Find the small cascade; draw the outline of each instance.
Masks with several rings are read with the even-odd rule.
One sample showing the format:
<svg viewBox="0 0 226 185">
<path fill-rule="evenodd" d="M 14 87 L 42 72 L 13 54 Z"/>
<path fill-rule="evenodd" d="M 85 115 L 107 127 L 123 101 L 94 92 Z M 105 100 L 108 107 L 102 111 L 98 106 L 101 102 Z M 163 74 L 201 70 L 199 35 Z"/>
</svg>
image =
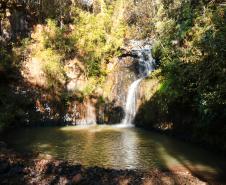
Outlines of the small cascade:
<svg viewBox="0 0 226 185">
<path fill-rule="evenodd" d="M 142 79 L 143 78 L 141 78 L 137 80 L 132 83 L 129 88 L 128 91 L 126 103 L 125 112 L 125 117 L 122 122 L 122 125 L 131 126 L 132 126 L 132 122 L 136 114 L 136 107 L 137 93 L 138 87 Z"/>
<path fill-rule="evenodd" d="M 86 105 L 86 111 L 85 118 L 81 119 L 76 121 L 76 125 L 85 126 L 91 125 L 95 125 L 96 124 L 96 120 L 95 107 L 93 107 L 93 106 L 89 101 Z"/>
<path fill-rule="evenodd" d="M 95 111 L 96 111 L 94 106 L 89 100 L 85 102 L 82 107 L 78 108 L 76 104 L 75 103 L 71 111 L 73 112 L 71 114 L 67 113 L 64 117 L 64 121 L 71 124 L 72 125 L 86 126 L 95 125 L 96 123 L 96 115 Z M 82 112 L 82 114 L 79 113 Z"/>
<path fill-rule="evenodd" d="M 149 75 L 150 72 L 154 70 L 155 61 L 152 56 L 151 50 L 153 46 L 149 43 L 144 42 L 146 41 L 139 41 L 133 40 L 129 43 L 131 50 L 132 56 L 136 56 L 134 60 L 137 61 L 138 65 L 138 76 L 139 78 L 134 81 L 130 86 L 128 90 L 126 102 L 125 111 L 125 116 L 120 125 L 128 127 L 133 125 L 132 124 L 136 114 L 136 109 L 137 93 L 139 85 L 142 80 Z"/>
</svg>

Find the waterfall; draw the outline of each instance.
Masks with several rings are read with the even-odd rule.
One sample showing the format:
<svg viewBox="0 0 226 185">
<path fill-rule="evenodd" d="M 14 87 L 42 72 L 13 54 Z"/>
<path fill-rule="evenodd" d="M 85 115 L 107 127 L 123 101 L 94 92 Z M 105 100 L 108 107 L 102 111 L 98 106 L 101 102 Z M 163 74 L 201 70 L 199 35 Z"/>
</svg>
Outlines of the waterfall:
<svg viewBox="0 0 226 185">
<path fill-rule="evenodd" d="M 132 83 L 129 88 L 128 91 L 126 103 L 125 112 L 125 117 L 122 122 L 122 125 L 126 125 L 128 126 L 132 125 L 132 122 L 136 114 L 136 107 L 137 93 L 138 87 L 142 79 L 143 78 L 141 78 L 137 80 Z"/>
<path fill-rule="evenodd" d="M 132 126 L 132 124 L 136 114 L 136 109 L 137 93 L 139 85 L 142 80 L 149 75 L 150 72 L 154 70 L 155 61 L 152 56 L 151 50 L 153 46 L 149 43 L 144 42 L 146 41 L 141 41 L 131 40 L 129 44 L 131 48 L 131 53 L 137 58 L 135 59 L 138 63 L 138 72 L 139 72 L 138 76 L 139 78 L 134 81 L 130 86 L 128 90 L 126 102 L 125 111 L 125 116 L 120 125 L 125 126 Z"/>
</svg>

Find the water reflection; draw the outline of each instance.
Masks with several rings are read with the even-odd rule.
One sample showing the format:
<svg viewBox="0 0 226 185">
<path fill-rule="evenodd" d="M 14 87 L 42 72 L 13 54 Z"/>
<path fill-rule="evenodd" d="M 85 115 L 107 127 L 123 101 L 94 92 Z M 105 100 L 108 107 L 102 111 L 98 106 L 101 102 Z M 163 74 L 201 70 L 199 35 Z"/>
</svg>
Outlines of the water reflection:
<svg viewBox="0 0 226 185">
<path fill-rule="evenodd" d="M 65 159 L 72 163 L 81 163 L 87 166 L 96 166 L 112 168 L 148 169 L 152 168 L 185 169 L 189 171 L 196 172 L 196 171 L 203 172 L 219 173 L 219 171 L 225 167 L 224 160 L 218 156 L 217 156 L 199 148 L 155 133 L 145 131 L 135 128 L 121 128 L 106 126 L 93 126 L 91 127 L 73 127 L 51 128 L 30 128 L 16 131 L 8 134 L 4 138 L 10 145 L 20 151 L 34 151 L 39 152 L 42 154 L 47 154 L 59 159 Z"/>
<path fill-rule="evenodd" d="M 137 133 L 131 130 L 123 129 L 108 127 L 100 127 L 89 129 L 91 128 L 82 128 L 74 130 L 66 129 L 64 128 L 60 130 L 71 136 L 70 141 L 72 140 L 77 143 L 70 143 L 65 147 L 67 151 L 67 156 L 63 157 L 67 159 L 74 163 L 74 159 L 88 166 L 96 166 L 94 165 L 100 166 L 118 168 L 124 167 L 125 168 L 139 168 L 139 161 L 138 163 L 139 156 L 137 143 L 139 140 Z M 60 157 L 62 157 L 62 154 L 56 154 Z"/>
</svg>

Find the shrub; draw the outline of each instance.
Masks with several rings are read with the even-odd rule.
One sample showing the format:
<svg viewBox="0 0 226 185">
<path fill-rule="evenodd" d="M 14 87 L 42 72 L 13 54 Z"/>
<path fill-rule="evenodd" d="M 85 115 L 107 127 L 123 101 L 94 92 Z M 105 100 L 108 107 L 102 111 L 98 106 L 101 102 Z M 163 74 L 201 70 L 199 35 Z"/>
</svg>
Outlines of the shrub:
<svg viewBox="0 0 226 185">
<path fill-rule="evenodd" d="M 41 61 L 43 70 L 47 79 L 48 87 L 55 87 L 61 86 L 64 84 L 65 80 L 63 66 L 61 63 L 61 56 L 53 50 L 49 48 L 47 49 L 36 53 L 36 57 L 38 57 Z"/>
<path fill-rule="evenodd" d="M 89 76 L 95 76 L 95 75 L 99 76 L 104 74 L 104 68 L 102 64 L 108 62 L 111 58 L 115 57 L 120 54 L 119 52 L 119 48 L 123 43 L 123 36 L 125 31 L 125 27 L 123 22 L 119 21 L 118 23 L 114 25 L 113 17 L 114 7 L 112 6 L 108 6 L 103 2 L 101 0 L 101 12 L 97 13 L 98 14 L 93 14 L 89 12 L 85 12 L 78 8 L 74 9 L 74 14 L 78 16 L 75 20 L 75 29 L 73 33 L 73 37 L 75 41 L 77 50 L 78 50 L 81 57 L 85 63 Z"/>
<path fill-rule="evenodd" d="M 0 72 L 2 71 L 6 71 L 10 69 L 12 64 L 10 55 L 9 55 L 7 50 L 2 46 L 0 46 Z"/>
</svg>

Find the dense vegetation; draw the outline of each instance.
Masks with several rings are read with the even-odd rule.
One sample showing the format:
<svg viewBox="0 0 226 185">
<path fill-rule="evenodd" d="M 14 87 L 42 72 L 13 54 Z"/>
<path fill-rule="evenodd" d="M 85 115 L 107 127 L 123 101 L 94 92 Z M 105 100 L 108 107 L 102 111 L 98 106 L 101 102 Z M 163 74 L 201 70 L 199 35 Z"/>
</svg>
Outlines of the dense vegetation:
<svg viewBox="0 0 226 185">
<path fill-rule="evenodd" d="M 196 2 L 190 1 L 182 2 L 175 3 L 163 3 L 158 9 L 157 15 L 154 20 L 155 29 L 156 43 L 153 51 L 156 58 L 160 59 L 160 72 L 156 74 L 161 79 L 161 83 L 159 89 L 153 98 L 149 102 L 145 104 L 141 111 L 141 115 L 149 115 L 142 121 L 148 128 L 150 124 L 154 125 L 164 122 L 172 122 L 171 129 L 182 133 L 183 137 L 191 136 L 200 142 L 204 141 L 214 145 L 218 144 L 225 147 L 223 140 L 225 139 L 226 133 L 226 127 L 225 123 L 226 117 L 226 84 L 224 79 L 226 66 L 226 25 L 226 8 L 221 3 L 200 1 Z"/>
<path fill-rule="evenodd" d="M 0 114 L 1 120 L 0 124 L 5 127 L 17 120 L 22 122 L 26 121 L 24 114 L 29 110 L 26 105 L 21 105 L 20 109 L 22 109 L 23 115 L 21 119 L 17 119 L 17 111 L 15 100 L 11 99 L 7 96 L 8 92 L 14 91 L 13 87 L 8 87 L 11 83 L 15 89 L 16 84 L 21 84 L 22 79 L 20 74 L 22 71 L 21 67 L 23 63 L 32 59 L 39 61 L 40 66 L 47 83 L 41 86 L 41 90 L 51 95 L 51 101 L 66 110 L 65 106 L 70 97 L 74 95 L 80 98 L 91 94 L 97 87 L 101 86 L 107 73 L 106 68 L 106 64 L 114 57 L 120 55 L 119 47 L 123 44 L 125 28 L 126 26 L 122 18 L 117 17 L 119 12 L 123 9 L 121 1 L 116 1 L 112 3 L 97 0 L 91 8 L 76 1 L 72 3 L 71 1 L 52 1 L 52 4 L 44 0 L 38 4 L 34 1 L 21 2 L 13 1 L 2 1 L 1 6 L 2 34 L 2 44 L 0 49 L 1 58 L 0 69 L 2 77 L 8 78 L 12 76 L 6 84 L 4 79 L 1 85 L 3 86 L 2 93 L 0 97 L 3 106 Z M 86 84 L 77 92 L 67 92 L 66 87 L 68 79 L 66 75 L 68 61 L 74 59 L 75 56 L 80 62 L 76 63 L 86 78 Z M 15 18 L 25 16 L 29 14 L 29 24 L 32 24 L 32 30 L 28 35 L 27 33 L 21 34 L 21 30 L 29 32 L 24 28 L 21 29 L 20 21 Z M 41 96 L 36 93 L 26 102 L 33 101 L 29 107 L 35 108 L 34 96 Z M 13 92 L 11 96 L 24 101 L 19 95 L 19 97 Z M 20 11 L 23 15 L 15 15 L 14 10 Z M 20 30 L 13 30 L 17 26 Z M 8 108 L 3 108 L 6 103 Z M 5 104 L 4 98 L 8 100 Z"/>
<path fill-rule="evenodd" d="M 159 89 L 148 102 L 144 102 L 138 113 L 137 120 L 144 126 L 150 128 L 157 124 L 168 122 L 173 122 L 172 129 L 185 134 L 204 141 L 210 144 L 222 144 L 226 136 L 226 128 L 225 124 L 226 116 L 226 84 L 225 80 L 226 64 L 226 7 L 222 1 L 213 1 L 203 0 L 199 1 L 187 0 L 164 1 L 166 0 L 154 1 L 143 0 L 137 1 L 129 1 L 117 0 L 113 1 L 95 0 L 93 6 L 83 5 L 77 1 L 48 1 L 42 0 L 37 7 L 33 1 L 25 2 L 26 9 L 25 13 L 31 16 L 30 23 L 33 27 L 30 36 L 24 39 L 25 34 L 20 34 L 10 40 L 2 39 L 0 49 L 0 73 L 1 77 L 0 110 L 0 125 L 5 125 L 13 122 L 20 117 L 24 117 L 29 106 L 21 105 L 19 109 L 8 96 L 11 91 L 8 85 L 19 79 L 21 62 L 30 57 L 35 57 L 40 60 L 45 74 L 48 79 L 48 88 L 60 96 L 61 100 L 65 102 L 65 84 L 68 80 L 65 74 L 65 63 L 76 56 L 82 62 L 83 72 L 88 80 L 88 85 L 80 92 L 84 95 L 92 94 L 96 87 L 100 87 L 108 74 L 106 65 L 111 62 L 113 58 L 120 55 L 120 48 L 127 39 L 143 39 L 150 38 L 154 40 L 153 54 L 159 62 L 159 70 L 151 77 L 160 79 Z M 6 29 L 11 29 L 6 20 L 8 13 L 19 7 L 15 1 L 2 1 L 0 17 Z"/>
</svg>

